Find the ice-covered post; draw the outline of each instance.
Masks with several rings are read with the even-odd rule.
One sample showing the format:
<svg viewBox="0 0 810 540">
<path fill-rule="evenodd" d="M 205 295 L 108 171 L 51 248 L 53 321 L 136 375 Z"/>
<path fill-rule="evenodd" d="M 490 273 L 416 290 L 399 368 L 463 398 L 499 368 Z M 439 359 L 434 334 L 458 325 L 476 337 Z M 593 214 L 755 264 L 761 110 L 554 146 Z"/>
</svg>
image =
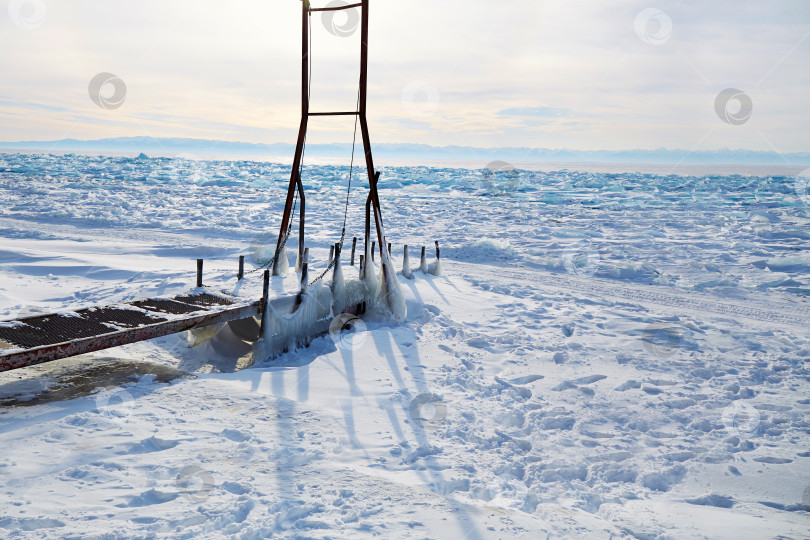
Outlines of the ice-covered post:
<svg viewBox="0 0 810 540">
<path fill-rule="evenodd" d="M 404 248 L 403 262 L 402 273 L 403 277 L 410 279 L 412 278 L 412 274 L 410 269 L 409 254 L 408 245 L 405 245 Z"/>
<path fill-rule="evenodd" d="M 352 243 L 351 256 L 351 261 L 350 265 L 354 267 L 355 261 L 355 255 L 357 239 L 356 237 L 353 237 Z"/>
<path fill-rule="evenodd" d="M 332 264 L 333 259 L 334 255 L 335 245 L 330 245 L 330 252 L 328 262 L 328 266 L 331 266 Z"/>
<path fill-rule="evenodd" d="M 420 265 L 420 269 L 423 273 L 427 274 L 428 272 L 428 266 L 426 260 L 426 251 L 425 246 L 422 246 L 421 249 Z"/>
<path fill-rule="evenodd" d="M 203 287 L 203 259 L 197 259 L 197 281 L 196 285 L 199 289 L 199 287 Z"/>
<path fill-rule="evenodd" d="M 301 292 L 305 292 L 308 287 L 308 263 L 302 263 L 302 271 L 301 275 L 300 288 Z"/>
<path fill-rule="evenodd" d="M 332 294 L 333 302 L 332 307 L 333 313 L 341 313 L 343 309 L 345 301 L 345 293 L 344 278 L 340 259 L 341 253 L 340 243 L 335 244 L 335 256 L 332 280 Z"/>
<path fill-rule="evenodd" d="M 389 242 L 388 245 L 388 252 L 390 258 L 392 247 L 392 243 Z"/>
<path fill-rule="evenodd" d="M 307 246 L 304 250 L 302 265 L 308 263 L 309 248 Z"/>
<path fill-rule="evenodd" d="M 374 254 L 376 247 L 376 241 L 372 241 L 371 252 L 371 260 L 373 261 L 375 260 L 375 256 Z"/>
<path fill-rule="evenodd" d="M 308 248 L 304 247 L 303 249 L 298 249 L 298 255 L 295 266 L 295 270 L 296 272 L 300 271 L 302 265 L 306 260 L 306 253 Z"/>
<path fill-rule="evenodd" d="M 238 267 L 237 280 L 242 280 L 244 276 L 244 255 L 240 255 L 239 258 Z"/>
<path fill-rule="evenodd" d="M 364 255 L 360 255 L 359 258 L 359 276 L 361 280 L 365 277 L 364 274 Z"/>
<path fill-rule="evenodd" d="M 438 240 L 435 240 L 436 258 L 434 262 L 429 265 L 428 270 L 429 273 L 436 276 L 440 276 L 442 274 L 441 267 L 440 256 L 440 252 Z"/>
<path fill-rule="evenodd" d="M 260 336 L 263 336 L 267 317 L 267 308 L 269 304 L 269 293 L 270 273 L 270 269 L 264 271 L 263 280 L 262 305 L 262 309 L 260 329 Z"/>
</svg>

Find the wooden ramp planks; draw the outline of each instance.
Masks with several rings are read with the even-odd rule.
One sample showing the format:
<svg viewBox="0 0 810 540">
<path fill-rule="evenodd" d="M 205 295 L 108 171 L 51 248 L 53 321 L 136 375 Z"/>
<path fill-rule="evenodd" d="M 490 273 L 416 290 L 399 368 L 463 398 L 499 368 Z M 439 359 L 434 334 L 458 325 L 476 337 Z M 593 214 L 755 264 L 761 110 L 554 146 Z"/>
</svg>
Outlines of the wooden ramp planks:
<svg viewBox="0 0 810 540">
<path fill-rule="evenodd" d="M 43 315 L 0 323 L 0 372 L 159 337 L 191 329 L 260 315 L 262 310 L 262 300 L 246 301 L 201 292 L 185 294 L 169 298 L 155 298 L 55 314 Z"/>
</svg>

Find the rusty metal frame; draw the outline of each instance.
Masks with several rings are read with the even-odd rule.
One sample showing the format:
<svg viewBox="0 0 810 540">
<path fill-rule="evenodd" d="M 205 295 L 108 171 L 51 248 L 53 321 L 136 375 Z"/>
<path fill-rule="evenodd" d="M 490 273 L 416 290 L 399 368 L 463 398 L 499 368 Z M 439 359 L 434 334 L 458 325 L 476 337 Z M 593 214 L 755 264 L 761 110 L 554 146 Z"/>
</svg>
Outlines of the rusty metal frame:
<svg viewBox="0 0 810 540">
<path fill-rule="evenodd" d="M 384 279 L 388 279 L 386 270 L 389 260 L 385 246 L 381 207 L 377 187 L 379 173 L 375 172 L 367 120 L 368 72 L 369 6 L 369 0 L 349 5 L 323 8 L 311 8 L 308 1 L 302 1 L 302 43 L 301 118 L 289 185 L 277 243 L 276 253 L 280 253 L 289 224 L 296 186 L 302 195 L 300 168 L 308 125 L 308 118 L 314 116 L 357 115 L 361 129 L 367 171 L 369 179 L 369 200 L 373 210 L 380 253 L 380 258 Z M 309 68 L 310 64 L 309 49 L 310 15 L 314 12 L 343 10 L 342 9 L 358 8 L 362 9 L 361 22 L 361 49 L 358 112 L 309 112 L 310 89 L 309 84 Z M 302 253 L 303 239 L 303 214 L 301 220 L 301 232 L 299 242 L 299 257 Z M 274 265 L 273 274 L 278 275 L 278 266 Z M 365 238 L 368 246 L 368 231 Z M 369 226 L 367 217 L 367 232 Z"/>
<path fill-rule="evenodd" d="M 200 314 L 175 320 L 164 321 L 131 329 L 116 331 L 105 334 L 3 354 L 0 348 L 0 372 L 43 363 L 132 343 L 164 336 L 203 326 L 207 326 L 260 315 L 263 308 L 262 299 L 251 303 L 212 311 L 206 311 Z"/>
</svg>

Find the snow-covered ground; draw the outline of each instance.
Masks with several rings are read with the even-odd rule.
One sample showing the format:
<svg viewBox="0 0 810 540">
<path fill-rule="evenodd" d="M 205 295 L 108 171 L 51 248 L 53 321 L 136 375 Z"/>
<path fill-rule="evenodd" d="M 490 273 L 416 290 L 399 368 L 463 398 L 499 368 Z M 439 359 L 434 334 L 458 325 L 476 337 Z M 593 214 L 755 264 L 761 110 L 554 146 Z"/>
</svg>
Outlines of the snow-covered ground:
<svg viewBox="0 0 810 540">
<path fill-rule="evenodd" d="M 381 200 L 397 266 L 406 242 L 415 268 L 421 247 L 441 241 L 443 275 L 400 279 L 409 312 L 403 325 L 369 315 L 356 333 L 317 338 L 311 346 L 243 370 L 251 347 L 217 337 L 191 349 L 181 334 L 0 375 L 0 537 L 138 537 L 479 538 L 635 537 L 642 538 L 807 538 L 810 534 L 810 193 L 802 177 L 692 176 L 556 171 L 483 171 L 420 167 L 382 167 Z M 196 257 L 206 258 L 206 285 L 233 292 L 237 255 L 260 261 L 273 243 L 289 167 L 274 163 L 0 154 L 0 319 L 184 291 L 193 286 Z M 324 165 L 307 167 L 307 243 L 316 276 L 340 234 L 349 168 Z M 348 236 L 361 236 L 363 190 L 362 172 L 353 179 Z M 253 272 L 239 291 L 257 297 L 261 275 Z M 276 289 L 296 283 L 291 275 L 274 283 Z M 344 273 L 356 277 L 344 251 Z"/>
</svg>

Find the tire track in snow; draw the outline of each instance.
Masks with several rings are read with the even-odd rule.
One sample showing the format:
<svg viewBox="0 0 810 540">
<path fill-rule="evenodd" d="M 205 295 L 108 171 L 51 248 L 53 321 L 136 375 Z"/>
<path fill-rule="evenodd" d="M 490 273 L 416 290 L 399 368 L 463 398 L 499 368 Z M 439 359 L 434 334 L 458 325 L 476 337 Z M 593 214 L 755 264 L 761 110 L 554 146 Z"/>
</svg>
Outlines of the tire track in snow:
<svg viewBox="0 0 810 540">
<path fill-rule="evenodd" d="M 733 317 L 740 317 L 751 320 L 806 328 L 810 327 L 810 310 L 799 305 L 779 302 L 768 303 L 766 308 L 758 301 L 741 301 L 734 303 L 704 294 L 695 293 L 688 295 L 672 291 L 662 292 L 660 287 L 636 284 L 631 287 L 596 278 L 585 279 L 573 276 L 532 269 L 501 268 L 488 265 L 473 265 L 443 260 L 443 267 L 451 273 L 467 279 L 478 279 L 483 278 L 502 283 L 506 280 L 523 283 L 528 283 L 541 287 L 552 287 L 572 291 L 589 296 L 610 297 L 636 301 L 671 308 L 678 308 L 691 311 L 718 314 Z"/>
</svg>

